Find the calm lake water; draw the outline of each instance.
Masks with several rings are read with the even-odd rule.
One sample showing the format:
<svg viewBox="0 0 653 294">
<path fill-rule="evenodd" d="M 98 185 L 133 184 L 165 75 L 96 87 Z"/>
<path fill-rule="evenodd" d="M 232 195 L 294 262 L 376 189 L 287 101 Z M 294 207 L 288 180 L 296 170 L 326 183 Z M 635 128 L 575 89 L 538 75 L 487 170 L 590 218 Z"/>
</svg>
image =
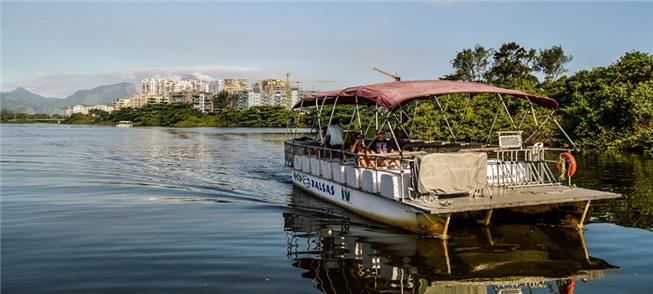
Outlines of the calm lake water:
<svg viewBox="0 0 653 294">
<path fill-rule="evenodd" d="M 653 287 L 653 161 L 635 155 L 586 153 L 578 158 L 580 171 L 575 181 L 580 186 L 624 193 L 625 198 L 593 204 L 584 236 L 574 229 L 536 225 L 494 225 L 488 228 L 455 228 L 448 242 L 415 236 L 370 222 L 322 203 L 291 186 L 289 170 L 283 166 L 283 135 L 278 130 L 197 128 L 183 129 L 151 128 L 120 129 L 107 127 L 41 125 L 1 125 L 1 258 L 2 293 L 320 293 L 569 293 L 650 293 Z"/>
</svg>

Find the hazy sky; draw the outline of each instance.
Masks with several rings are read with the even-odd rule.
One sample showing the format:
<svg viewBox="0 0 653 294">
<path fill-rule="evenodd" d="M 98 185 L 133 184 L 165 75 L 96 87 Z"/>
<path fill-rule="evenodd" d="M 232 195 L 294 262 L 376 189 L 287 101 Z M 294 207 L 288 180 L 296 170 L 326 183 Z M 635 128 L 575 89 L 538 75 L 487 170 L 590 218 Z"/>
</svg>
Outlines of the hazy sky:
<svg viewBox="0 0 653 294">
<path fill-rule="evenodd" d="M 612 63 L 627 51 L 634 50 L 653 52 L 653 3 L 639 2 L 575 2 L 463 2 L 445 1 L 401 3 L 293 3 L 147 2 L 90 3 L 76 2 L 40 2 L 18 3 L 2 1 L 2 91 L 22 86 L 41 95 L 63 97 L 77 90 L 123 81 L 136 82 L 145 77 L 194 75 L 200 77 L 283 78 L 285 72 L 292 72 L 297 79 L 334 79 L 336 84 L 315 84 L 318 89 L 389 80 L 369 68 L 379 66 L 400 73 L 404 79 L 432 79 L 451 72 L 450 61 L 456 51 L 478 43 L 495 48 L 504 42 L 515 41 L 527 47 L 539 48 L 560 45 L 575 58 L 568 66 L 571 72 Z"/>
</svg>

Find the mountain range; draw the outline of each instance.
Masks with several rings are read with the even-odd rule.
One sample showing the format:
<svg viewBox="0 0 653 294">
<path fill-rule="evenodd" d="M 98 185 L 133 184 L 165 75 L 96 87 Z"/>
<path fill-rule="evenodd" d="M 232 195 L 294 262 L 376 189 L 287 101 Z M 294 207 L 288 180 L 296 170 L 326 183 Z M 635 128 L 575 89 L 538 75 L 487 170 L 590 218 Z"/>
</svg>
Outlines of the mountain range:
<svg viewBox="0 0 653 294">
<path fill-rule="evenodd" d="M 89 90 L 79 90 L 65 98 L 45 97 L 31 92 L 24 88 L 18 88 L 10 92 L 0 92 L 0 107 L 4 110 L 23 113 L 63 113 L 68 106 L 79 105 L 85 105 L 89 106 L 101 104 L 106 104 L 110 105 L 115 99 L 128 97 L 137 94 L 134 84 L 127 82 L 99 86 Z"/>
</svg>

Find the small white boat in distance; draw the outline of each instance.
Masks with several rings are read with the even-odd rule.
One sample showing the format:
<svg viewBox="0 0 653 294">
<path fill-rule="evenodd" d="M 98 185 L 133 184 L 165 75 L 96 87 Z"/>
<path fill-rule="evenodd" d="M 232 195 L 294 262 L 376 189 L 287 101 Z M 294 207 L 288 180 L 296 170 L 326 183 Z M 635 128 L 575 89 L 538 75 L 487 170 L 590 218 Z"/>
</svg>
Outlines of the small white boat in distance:
<svg viewBox="0 0 653 294">
<path fill-rule="evenodd" d="M 117 125 L 116 123 L 116 127 L 121 128 L 131 128 L 133 127 L 133 123 L 130 121 L 119 121 Z"/>
</svg>

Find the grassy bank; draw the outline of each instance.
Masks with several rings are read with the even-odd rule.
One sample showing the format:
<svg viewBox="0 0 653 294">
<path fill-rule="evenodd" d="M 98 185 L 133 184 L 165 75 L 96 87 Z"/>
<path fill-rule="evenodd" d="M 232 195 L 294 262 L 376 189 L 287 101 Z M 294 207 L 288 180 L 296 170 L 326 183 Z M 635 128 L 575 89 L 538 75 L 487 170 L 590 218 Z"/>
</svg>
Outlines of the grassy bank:
<svg viewBox="0 0 653 294">
<path fill-rule="evenodd" d="M 54 114 L 35 114 L 17 113 L 9 111 L 3 110 L 0 113 L 0 123 L 57 123 L 62 121 L 66 118 L 62 115 Z"/>
</svg>

